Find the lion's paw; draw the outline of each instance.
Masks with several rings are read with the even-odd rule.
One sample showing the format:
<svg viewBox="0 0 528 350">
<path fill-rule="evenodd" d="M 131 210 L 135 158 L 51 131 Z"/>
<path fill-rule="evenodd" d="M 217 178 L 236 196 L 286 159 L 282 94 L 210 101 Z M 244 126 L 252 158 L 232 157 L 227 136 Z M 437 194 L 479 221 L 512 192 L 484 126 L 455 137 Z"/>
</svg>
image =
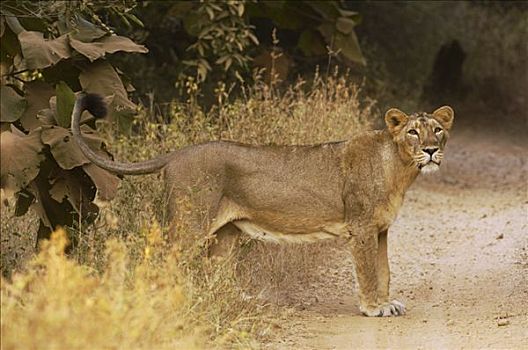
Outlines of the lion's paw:
<svg viewBox="0 0 528 350">
<path fill-rule="evenodd" d="M 373 317 L 383 317 L 396 316 L 400 316 L 405 314 L 405 308 L 404 304 L 396 300 L 392 300 L 394 301 L 387 303 L 375 308 L 366 308 L 368 309 L 361 308 L 361 312 L 366 316 Z"/>
</svg>

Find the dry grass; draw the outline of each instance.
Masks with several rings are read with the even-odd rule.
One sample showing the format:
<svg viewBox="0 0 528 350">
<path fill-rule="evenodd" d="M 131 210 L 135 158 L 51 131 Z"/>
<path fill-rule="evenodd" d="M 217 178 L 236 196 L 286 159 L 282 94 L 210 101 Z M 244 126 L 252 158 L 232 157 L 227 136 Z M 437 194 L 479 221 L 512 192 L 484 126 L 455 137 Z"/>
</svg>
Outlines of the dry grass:
<svg viewBox="0 0 528 350">
<path fill-rule="evenodd" d="M 69 229 L 70 233 L 79 235 L 79 245 L 69 258 L 62 254 L 63 237 L 59 235 L 28 263 L 14 262 L 2 242 L 2 271 L 20 270 L 9 280 L 2 280 L 2 349 L 42 349 L 91 348 L 148 349 L 203 347 L 248 348 L 258 347 L 258 341 L 270 336 L 271 307 L 277 303 L 288 289 L 316 276 L 316 267 L 330 258 L 332 245 L 327 243 L 298 246 L 277 246 L 247 241 L 237 253 L 225 261 L 211 261 L 205 257 L 204 237 L 191 237 L 185 227 L 185 220 L 181 220 L 175 243 L 165 241 L 167 223 L 163 205 L 161 181 L 157 175 L 125 178 L 122 183 L 117 197 L 104 207 L 96 224 L 90 227 Z M 112 150 L 118 159 L 132 160 L 150 158 L 161 152 L 177 149 L 182 146 L 221 138 L 251 143 L 304 144 L 343 139 L 369 126 L 373 103 L 360 104 L 358 87 L 347 84 L 346 76 L 339 78 L 337 74 L 324 81 L 316 77 L 313 83 L 299 82 L 282 94 L 259 83 L 245 91 L 244 97 L 231 101 L 225 87 L 220 86 L 217 92 L 218 103 L 206 114 L 192 102 L 173 105 L 169 123 L 157 123 L 144 112 L 138 119 L 136 127 L 139 132 L 133 137 L 113 137 L 112 129 L 107 127 Z M 2 220 L 2 234 L 11 238 L 16 232 L 23 239 L 29 236 L 27 218 Z M 11 212 L 3 208 L 3 217 Z"/>
<path fill-rule="evenodd" d="M 2 322 L 2 349 L 151 349 L 196 348 L 200 345 L 196 325 L 184 317 L 186 301 L 183 292 L 180 271 L 173 255 L 160 259 L 154 256 L 159 252 L 151 252 L 137 265 L 130 269 L 128 249 L 123 242 L 108 239 L 104 254 L 106 261 L 103 270 L 99 273 L 66 257 L 63 252 L 67 236 L 62 229 L 53 234 L 52 240 L 44 244 L 40 253 L 28 264 L 26 273 L 15 275 L 10 283 L 2 280 L 1 292 Z"/>
</svg>

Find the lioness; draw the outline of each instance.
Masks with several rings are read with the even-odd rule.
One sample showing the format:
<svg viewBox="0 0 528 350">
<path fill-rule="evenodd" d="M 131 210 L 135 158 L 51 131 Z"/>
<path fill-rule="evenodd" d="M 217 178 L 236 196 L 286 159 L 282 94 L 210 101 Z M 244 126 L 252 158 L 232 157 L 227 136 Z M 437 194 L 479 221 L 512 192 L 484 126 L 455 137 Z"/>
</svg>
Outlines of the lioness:
<svg viewBox="0 0 528 350">
<path fill-rule="evenodd" d="M 336 237 L 346 237 L 355 262 L 361 312 L 368 316 L 397 316 L 405 313 L 404 304 L 389 300 L 389 267 L 387 253 L 387 232 L 401 206 L 405 192 L 419 174 L 438 170 L 443 157 L 443 152 L 454 117 L 454 111 L 448 106 L 440 107 L 431 114 L 419 113 L 408 115 L 394 107 L 385 113 L 386 129 L 366 132 L 347 141 L 327 143 L 313 146 L 252 146 L 231 142 L 219 141 L 190 146 L 145 162 L 123 163 L 107 160 L 92 151 L 82 139 L 79 125 L 80 115 L 85 109 L 98 118 L 107 113 L 102 99 L 96 95 L 87 94 L 77 99 L 72 116 L 72 132 L 75 140 L 87 158 L 100 167 L 117 174 L 134 175 L 163 171 L 169 197 L 169 209 L 174 217 L 177 212 L 178 198 L 188 195 L 190 187 L 194 189 L 192 198 L 197 214 L 191 226 L 205 234 L 216 236 L 213 251 L 243 232 L 261 240 L 282 241 L 308 241 Z"/>
</svg>

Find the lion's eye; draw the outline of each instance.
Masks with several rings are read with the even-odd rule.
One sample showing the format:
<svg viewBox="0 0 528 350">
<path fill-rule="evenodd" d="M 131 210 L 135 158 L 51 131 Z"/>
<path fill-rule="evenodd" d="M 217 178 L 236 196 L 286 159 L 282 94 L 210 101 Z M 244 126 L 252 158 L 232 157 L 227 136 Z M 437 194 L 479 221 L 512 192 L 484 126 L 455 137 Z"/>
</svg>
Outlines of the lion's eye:
<svg viewBox="0 0 528 350">
<path fill-rule="evenodd" d="M 439 132 L 443 131 L 443 129 L 439 127 L 436 127 L 434 130 L 435 133 L 441 133 Z"/>
<path fill-rule="evenodd" d="M 408 134 L 417 136 L 418 134 L 418 132 L 416 130 L 412 129 L 408 131 Z"/>
</svg>

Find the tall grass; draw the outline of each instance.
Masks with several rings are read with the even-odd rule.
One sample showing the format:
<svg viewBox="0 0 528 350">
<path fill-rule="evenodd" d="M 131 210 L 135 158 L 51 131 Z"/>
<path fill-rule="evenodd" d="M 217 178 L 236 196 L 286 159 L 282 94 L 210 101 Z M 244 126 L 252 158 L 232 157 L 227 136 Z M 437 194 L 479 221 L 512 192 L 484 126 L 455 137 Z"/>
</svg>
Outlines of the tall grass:
<svg viewBox="0 0 528 350">
<path fill-rule="evenodd" d="M 42 349 L 91 348 L 147 349 L 208 347 L 243 348 L 256 347 L 259 341 L 272 335 L 269 326 L 281 298 L 288 289 L 315 276 L 316 267 L 331 257 L 336 246 L 326 243 L 297 246 L 276 246 L 246 240 L 232 256 L 223 260 L 214 260 L 206 258 L 205 237 L 193 237 L 186 228 L 185 218 L 177 222 L 175 241 L 168 241 L 162 181 L 158 175 L 124 178 L 117 196 L 111 203 L 101 203 L 101 215 L 95 224 L 89 227 L 68 228 L 70 234 L 78 235 L 79 243 L 70 257 L 61 253 L 65 238 L 58 232 L 29 263 L 22 264 L 12 261 L 2 245 L 2 270 L 16 271 L 9 280 L 2 279 L 2 349 Z M 368 100 L 360 103 L 360 88 L 347 83 L 347 76 L 334 75 L 325 79 L 317 76 L 311 83 L 299 81 L 284 92 L 279 92 L 265 84 L 257 84 L 245 89 L 241 97 L 232 99 L 226 86 L 218 86 L 216 106 L 206 112 L 190 100 L 187 104 L 172 104 L 170 113 L 159 123 L 147 110 L 140 114 L 135 126 L 136 136 L 117 136 L 110 125 L 104 125 L 111 149 L 118 160 L 144 159 L 191 144 L 220 139 L 262 144 L 310 144 L 346 138 L 370 126 L 373 102 Z M 26 218 L 2 223 L 2 235 L 29 237 Z M 11 210 L 3 208 L 3 216 Z"/>
<path fill-rule="evenodd" d="M 15 275 L 10 283 L 2 279 L 1 292 L 2 322 L 2 349 L 166 349 L 181 348 L 192 349 L 201 346 L 197 324 L 184 317 L 186 310 L 180 271 L 173 254 L 161 259 L 154 259 L 153 255 L 159 252 L 144 255 L 143 261 L 132 268 L 129 267 L 129 253 L 124 243 L 113 239 L 106 242 L 106 249 L 101 253 L 106 261 L 102 270 L 97 272 L 64 256 L 66 237 L 64 229 L 53 233 L 51 241 L 44 243 L 39 254 L 31 260 L 25 273 Z"/>
</svg>

